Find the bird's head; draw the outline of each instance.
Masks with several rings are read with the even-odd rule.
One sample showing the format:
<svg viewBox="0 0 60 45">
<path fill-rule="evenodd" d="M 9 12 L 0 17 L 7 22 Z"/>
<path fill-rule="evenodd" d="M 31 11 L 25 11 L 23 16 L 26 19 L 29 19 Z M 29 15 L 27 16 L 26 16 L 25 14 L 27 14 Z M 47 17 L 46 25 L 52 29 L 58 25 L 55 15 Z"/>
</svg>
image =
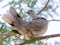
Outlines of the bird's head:
<svg viewBox="0 0 60 45">
<path fill-rule="evenodd" d="M 32 10 L 28 10 L 26 13 L 29 15 L 36 13 Z"/>
<path fill-rule="evenodd" d="M 36 13 L 32 10 L 29 10 L 26 12 L 30 17 L 31 15 L 32 19 L 33 19 L 37 17 Z"/>
</svg>

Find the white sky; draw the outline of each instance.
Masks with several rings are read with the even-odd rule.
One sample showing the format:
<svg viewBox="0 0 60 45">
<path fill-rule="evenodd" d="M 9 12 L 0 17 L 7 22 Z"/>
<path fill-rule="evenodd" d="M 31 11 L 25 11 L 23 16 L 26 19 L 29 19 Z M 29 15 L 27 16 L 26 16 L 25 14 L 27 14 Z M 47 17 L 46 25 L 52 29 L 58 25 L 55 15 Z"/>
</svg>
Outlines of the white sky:
<svg viewBox="0 0 60 45">
<path fill-rule="evenodd" d="M 60 22 L 52 21 L 54 22 L 49 22 L 48 28 L 46 33 L 44 34 L 47 35 L 60 33 Z M 5 8 L 1 8 L 3 6 L 8 3 L 8 0 L 4 0 L 4 2 L 0 3 L 0 13 L 1 14 L 7 13 L 5 12 L 7 11 L 9 7 Z M 54 38 L 50 39 L 49 38 L 48 42 L 52 42 L 56 40 L 59 41 L 60 41 L 60 38 L 55 38 L 53 39 Z M 59 15 L 60 15 L 60 6 L 56 11 Z M 54 18 L 59 19 L 60 19 L 60 16 L 55 16 L 54 17 Z M 54 0 L 58 2 L 60 0 Z M 0 21 L 2 20 L 0 15 Z"/>
</svg>

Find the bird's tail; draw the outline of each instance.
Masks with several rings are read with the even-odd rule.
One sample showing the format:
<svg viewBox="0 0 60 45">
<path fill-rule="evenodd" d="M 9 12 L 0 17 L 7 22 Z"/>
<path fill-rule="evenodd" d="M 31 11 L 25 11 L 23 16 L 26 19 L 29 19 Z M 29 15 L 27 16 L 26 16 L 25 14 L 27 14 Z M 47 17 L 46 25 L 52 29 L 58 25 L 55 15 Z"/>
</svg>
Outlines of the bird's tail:
<svg viewBox="0 0 60 45">
<path fill-rule="evenodd" d="M 19 26 L 19 28 L 22 24 L 23 23 L 24 23 L 22 19 L 18 14 L 14 8 L 12 7 L 10 7 L 9 12 L 8 10 L 6 15 L 5 13 L 2 17 L 3 20 L 11 25 L 15 27 Z"/>
</svg>

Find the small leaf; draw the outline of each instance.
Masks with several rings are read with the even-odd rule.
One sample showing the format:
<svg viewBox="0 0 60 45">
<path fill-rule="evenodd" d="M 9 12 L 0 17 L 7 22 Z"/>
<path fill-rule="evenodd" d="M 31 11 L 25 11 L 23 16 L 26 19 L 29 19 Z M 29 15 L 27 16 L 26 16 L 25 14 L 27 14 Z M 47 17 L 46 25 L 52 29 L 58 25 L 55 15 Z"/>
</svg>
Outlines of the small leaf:
<svg viewBox="0 0 60 45">
<path fill-rule="evenodd" d="M 7 44 L 11 44 L 10 43 L 11 38 L 10 37 L 7 41 Z"/>
<path fill-rule="evenodd" d="M 48 43 L 43 44 L 46 45 L 48 45 Z"/>
<path fill-rule="evenodd" d="M 26 3 L 30 3 L 32 1 L 30 0 L 26 0 Z"/>
<path fill-rule="evenodd" d="M 0 37 L 0 45 L 4 44 L 3 43 L 3 41 Z"/>
<path fill-rule="evenodd" d="M 31 8 L 33 8 L 37 1 L 38 0 L 33 0 L 31 4 Z"/>
<path fill-rule="evenodd" d="M 45 7 L 45 10 L 51 9 L 53 7 L 49 5 L 46 9 Z"/>
<path fill-rule="evenodd" d="M 34 37 L 28 40 L 25 40 L 25 43 L 30 44 L 35 42 L 36 41 L 42 39 L 39 37 Z"/>
<path fill-rule="evenodd" d="M 1 32 L 4 26 L 3 22 L 2 25 L 0 28 L 0 32 Z"/>
</svg>

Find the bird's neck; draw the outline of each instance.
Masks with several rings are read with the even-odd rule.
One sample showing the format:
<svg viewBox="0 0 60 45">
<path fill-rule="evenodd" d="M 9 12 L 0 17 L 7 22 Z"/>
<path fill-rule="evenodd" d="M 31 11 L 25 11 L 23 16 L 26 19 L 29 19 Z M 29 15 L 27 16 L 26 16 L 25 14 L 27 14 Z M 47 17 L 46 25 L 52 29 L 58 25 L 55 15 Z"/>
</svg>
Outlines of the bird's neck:
<svg viewBox="0 0 60 45">
<path fill-rule="evenodd" d="M 30 14 L 30 17 L 33 19 L 37 17 L 37 15 L 33 13 L 34 14 Z"/>
</svg>

